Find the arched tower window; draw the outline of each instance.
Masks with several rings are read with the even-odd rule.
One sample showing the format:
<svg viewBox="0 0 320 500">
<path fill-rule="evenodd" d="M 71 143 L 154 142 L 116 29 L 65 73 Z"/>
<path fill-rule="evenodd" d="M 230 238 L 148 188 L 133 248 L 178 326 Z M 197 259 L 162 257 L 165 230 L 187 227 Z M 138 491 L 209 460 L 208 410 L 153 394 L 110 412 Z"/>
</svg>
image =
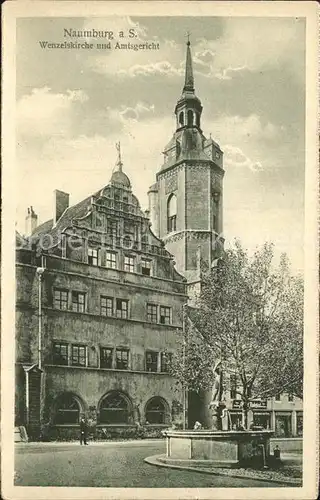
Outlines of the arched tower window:
<svg viewBox="0 0 320 500">
<path fill-rule="evenodd" d="M 192 126 L 193 124 L 193 112 L 192 110 L 188 110 L 187 117 L 187 122 L 188 126 Z"/>
<path fill-rule="evenodd" d="M 199 127 L 200 127 L 200 114 L 198 113 L 196 113 L 196 126 Z"/>
<path fill-rule="evenodd" d="M 105 396 L 102 400 L 100 405 L 99 418 L 99 423 L 110 424 L 127 424 L 129 420 L 130 410 L 130 404 L 128 398 L 123 394 L 117 391 L 113 391 Z"/>
<path fill-rule="evenodd" d="M 150 424 L 163 424 L 167 423 L 168 417 L 167 404 L 162 398 L 158 397 L 154 397 L 148 401 L 145 408 L 145 417 L 146 421 Z"/>
<path fill-rule="evenodd" d="M 176 231 L 177 208 L 177 199 L 175 195 L 171 194 L 168 199 L 167 208 L 167 228 L 168 232 L 171 232 Z"/>
<path fill-rule="evenodd" d="M 55 411 L 54 420 L 55 424 L 78 424 L 80 415 L 80 405 L 78 401 L 75 396 L 69 393 L 67 393 L 62 395 L 57 399 L 55 407 Z"/>
<path fill-rule="evenodd" d="M 182 126 L 184 125 L 184 114 L 182 110 L 179 115 L 179 125 Z"/>
</svg>

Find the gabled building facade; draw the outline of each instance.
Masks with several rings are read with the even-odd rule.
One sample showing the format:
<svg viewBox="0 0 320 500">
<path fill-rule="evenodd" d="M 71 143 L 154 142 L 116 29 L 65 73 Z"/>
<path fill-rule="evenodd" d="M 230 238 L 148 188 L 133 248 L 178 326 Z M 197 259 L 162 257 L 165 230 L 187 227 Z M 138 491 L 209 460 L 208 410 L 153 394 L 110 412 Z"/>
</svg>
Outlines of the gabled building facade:
<svg viewBox="0 0 320 500">
<path fill-rule="evenodd" d="M 98 429 L 129 428 L 141 424 L 149 426 L 168 426 L 173 420 L 181 418 L 181 392 L 168 372 L 168 362 L 176 347 L 177 332 L 182 326 L 182 307 L 187 298 L 185 280 L 174 268 L 172 255 L 166 250 L 162 241 L 152 233 L 149 221 L 132 191 L 130 181 L 123 171 L 120 152 L 117 167 L 109 184 L 100 191 L 74 206 L 68 207 L 69 195 L 55 191 L 55 205 L 53 219 L 33 229 L 31 237 L 17 246 L 17 328 L 16 332 L 17 366 L 16 425 L 26 425 L 31 436 L 37 437 L 44 426 L 49 436 L 66 437 L 77 434 L 80 415 L 85 415 Z M 27 217 L 28 227 L 35 214 L 31 207 Z"/>
</svg>

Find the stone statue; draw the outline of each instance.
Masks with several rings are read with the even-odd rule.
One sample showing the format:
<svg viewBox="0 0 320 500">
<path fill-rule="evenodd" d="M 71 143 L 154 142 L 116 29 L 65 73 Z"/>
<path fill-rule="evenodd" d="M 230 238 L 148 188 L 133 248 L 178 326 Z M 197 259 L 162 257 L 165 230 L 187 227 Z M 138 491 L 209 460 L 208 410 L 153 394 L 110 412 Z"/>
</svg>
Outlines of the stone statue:
<svg viewBox="0 0 320 500">
<path fill-rule="evenodd" d="M 215 365 L 213 371 L 214 375 L 215 373 L 215 378 L 212 389 L 211 404 L 221 400 L 222 393 L 221 388 L 222 390 L 222 373 L 221 360 L 219 360 Z"/>
<path fill-rule="evenodd" d="M 215 365 L 213 371 L 215 375 L 214 384 L 213 382 L 212 391 L 211 401 L 208 408 L 212 410 L 212 430 L 222 430 L 222 420 L 221 422 L 222 411 L 225 407 L 225 404 L 221 402 L 222 398 L 222 364 L 220 359 Z"/>
</svg>

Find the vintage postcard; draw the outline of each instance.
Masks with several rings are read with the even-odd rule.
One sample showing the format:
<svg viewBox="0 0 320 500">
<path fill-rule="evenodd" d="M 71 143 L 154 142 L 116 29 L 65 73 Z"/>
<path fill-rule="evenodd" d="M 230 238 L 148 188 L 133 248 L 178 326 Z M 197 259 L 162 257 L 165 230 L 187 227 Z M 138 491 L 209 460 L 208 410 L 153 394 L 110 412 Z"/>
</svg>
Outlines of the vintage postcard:
<svg viewBox="0 0 320 500">
<path fill-rule="evenodd" d="M 318 188 L 318 7 L 316 2 L 59 2 L 10 2 L 3 6 L 4 27 L 2 213 L 2 496 L 6 499 L 138 498 L 195 499 L 227 498 L 312 499 L 317 497 L 318 405 L 318 255 L 317 222 Z"/>
</svg>

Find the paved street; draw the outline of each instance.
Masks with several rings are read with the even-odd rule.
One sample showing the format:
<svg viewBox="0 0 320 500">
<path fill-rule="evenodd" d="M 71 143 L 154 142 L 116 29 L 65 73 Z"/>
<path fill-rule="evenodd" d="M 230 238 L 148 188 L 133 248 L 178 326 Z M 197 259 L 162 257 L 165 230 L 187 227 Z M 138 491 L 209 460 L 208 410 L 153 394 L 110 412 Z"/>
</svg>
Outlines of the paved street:
<svg viewBox="0 0 320 500">
<path fill-rule="evenodd" d="M 88 446 L 81 446 L 75 443 L 41 444 L 16 444 L 15 465 L 16 475 L 15 486 L 67 486 L 90 487 L 157 487 L 161 488 L 190 487 L 275 487 L 275 484 L 247 479 L 241 479 L 157 467 L 144 463 L 144 457 L 165 453 L 165 441 L 154 441 L 93 443 Z"/>
</svg>

